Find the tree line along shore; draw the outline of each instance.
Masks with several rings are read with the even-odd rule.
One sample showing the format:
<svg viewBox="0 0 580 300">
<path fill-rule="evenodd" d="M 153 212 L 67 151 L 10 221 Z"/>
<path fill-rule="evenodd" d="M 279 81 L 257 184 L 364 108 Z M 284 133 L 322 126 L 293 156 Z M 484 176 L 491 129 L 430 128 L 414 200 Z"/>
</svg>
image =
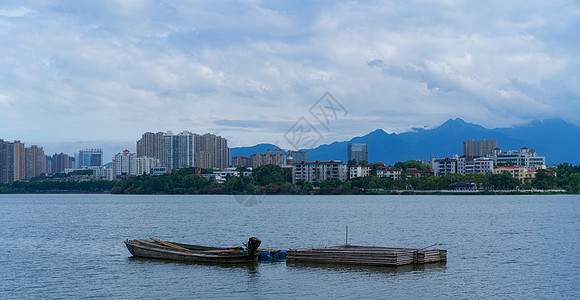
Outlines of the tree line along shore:
<svg viewBox="0 0 580 300">
<path fill-rule="evenodd" d="M 539 169 L 535 178 L 527 182 L 522 182 L 507 173 L 499 174 L 451 174 L 444 176 L 432 176 L 420 178 L 408 178 L 404 176 L 399 180 L 377 177 L 375 173 L 367 177 L 354 178 L 343 181 L 335 179 L 318 182 L 292 182 L 291 170 L 274 165 L 267 165 L 256 168 L 252 171 L 252 177 L 245 178 L 233 176 L 223 183 L 197 175 L 194 168 L 183 168 L 165 175 L 144 175 L 132 177 L 119 181 L 86 181 L 78 180 L 79 177 L 90 175 L 90 170 L 73 172 L 68 174 L 56 174 L 49 177 L 43 176 L 35 178 L 27 182 L 19 181 L 0 185 L 0 193 L 101 193 L 124 194 L 289 194 L 301 195 L 318 194 L 324 195 L 339 194 L 430 193 L 479 193 L 483 194 L 496 193 L 536 193 L 540 191 L 559 191 L 565 193 L 580 193 L 580 165 L 576 166 L 566 163 L 550 168 L 554 173 Z M 424 167 L 413 161 L 396 163 L 395 166 L 403 169 Z M 212 173 L 213 169 L 202 169 L 204 173 Z"/>
</svg>

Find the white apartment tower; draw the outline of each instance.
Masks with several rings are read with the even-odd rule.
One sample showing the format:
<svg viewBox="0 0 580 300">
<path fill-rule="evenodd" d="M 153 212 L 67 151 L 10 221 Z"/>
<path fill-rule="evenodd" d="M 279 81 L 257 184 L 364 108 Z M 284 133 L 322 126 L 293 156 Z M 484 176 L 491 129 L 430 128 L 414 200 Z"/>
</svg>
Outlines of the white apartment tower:
<svg viewBox="0 0 580 300">
<path fill-rule="evenodd" d="M 124 150 L 124 151 L 115 155 L 112 162 L 113 174 L 114 177 L 129 176 L 133 176 L 137 175 L 136 162 L 136 154 L 132 153 L 128 150 Z"/>
<path fill-rule="evenodd" d="M 171 132 L 165 134 L 162 139 L 162 164 L 169 170 L 195 166 L 194 161 L 195 155 L 194 140 L 196 135 L 188 131 L 184 131 L 176 135 Z"/>
</svg>

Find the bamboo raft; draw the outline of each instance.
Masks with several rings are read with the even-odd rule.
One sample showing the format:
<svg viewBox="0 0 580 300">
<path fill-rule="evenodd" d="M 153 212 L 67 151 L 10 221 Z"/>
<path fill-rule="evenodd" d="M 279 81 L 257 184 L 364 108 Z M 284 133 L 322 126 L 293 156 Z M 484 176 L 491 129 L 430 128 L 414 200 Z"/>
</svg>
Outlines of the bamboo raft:
<svg viewBox="0 0 580 300">
<path fill-rule="evenodd" d="M 411 264 L 418 264 L 446 262 L 447 258 L 447 251 L 442 249 L 426 249 L 430 247 L 420 249 L 406 248 L 398 248 L 367 246 L 362 246 L 346 244 L 316 248 L 298 248 L 287 250 L 287 261 L 292 262 L 338 264 L 360 265 L 371 266 L 399 266 Z"/>
</svg>

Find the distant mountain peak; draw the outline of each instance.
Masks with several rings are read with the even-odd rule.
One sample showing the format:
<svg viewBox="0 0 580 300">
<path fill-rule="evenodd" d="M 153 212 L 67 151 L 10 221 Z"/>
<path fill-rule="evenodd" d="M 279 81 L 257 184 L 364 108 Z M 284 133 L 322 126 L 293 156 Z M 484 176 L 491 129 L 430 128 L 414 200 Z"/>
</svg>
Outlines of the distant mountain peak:
<svg viewBox="0 0 580 300">
<path fill-rule="evenodd" d="M 378 136 L 387 135 L 389 134 L 382 129 L 377 129 L 365 135 L 366 136 Z"/>
<path fill-rule="evenodd" d="M 370 162 L 382 162 L 388 164 L 426 157 L 434 157 L 443 158 L 462 153 L 462 141 L 474 139 L 496 139 L 500 148 L 506 150 L 515 150 L 525 146 L 536 150 L 540 156 L 545 156 L 548 164 L 567 162 L 574 164 L 580 163 L 580 159 L 575 150 L 580 147 L 580 128 L 557 118 L 533 121 L 527 124 L 508 128 L 501 128 L 489 129 L 479 125 L 467 122 L 460 118 L 450 119 L 439 126 L 431 129 L 415 128 L 409 132 L 389 134 L 382 129 L 377 129 L 363 136 L 353 137 L 350 141 L 334 142 L 316 147 L 308 150 L 309 160 L 347 160 L 347 143 L 366 143 L 368 147 L 368 157 Z M 253 147 L 232 148 L 231 156 L 242 155 L 248 156 L 254 153 L 264 153 L 269 149 L 276 149 L 276 145 L 266 144 L 261 144 Z"/>
</svg>

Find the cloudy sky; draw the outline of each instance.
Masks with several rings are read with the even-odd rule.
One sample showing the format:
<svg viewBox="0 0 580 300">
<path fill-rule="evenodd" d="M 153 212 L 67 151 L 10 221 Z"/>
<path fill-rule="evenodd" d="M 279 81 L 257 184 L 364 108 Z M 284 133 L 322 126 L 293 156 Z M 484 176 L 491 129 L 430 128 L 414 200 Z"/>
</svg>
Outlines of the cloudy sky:
<svg viewBox="0 0 580 300">
<path fill-rule="evenodd" d="M 246 146 L 268 141 L 290 149 L 297 129 L 313 127 L 321 143 L 348 139 L 381 128 L 388 132 L 403 132 L 415 127 L 432 127 L 456 117 L 491 128 L 512 126 L 533 120 L 557 117 L 580 126 L 580 4 L 576 1 L 493 0 L 485 1 L 448 0 L 360 1 L 311 0 L 307 1 L 185 1 L 111 0 L 89 1 L 67 0 L 39 1 L 5 0 L 0 3 L 0 138 L 44 146 L 46 152 L 75 152 L 77 147 L 97 147 L 120 151 L 126 148 L 135 150 L 135 141 L 146 131 L 188 131 L 216 133 L 228 138 L 230 146 Z"/>
</svg>

